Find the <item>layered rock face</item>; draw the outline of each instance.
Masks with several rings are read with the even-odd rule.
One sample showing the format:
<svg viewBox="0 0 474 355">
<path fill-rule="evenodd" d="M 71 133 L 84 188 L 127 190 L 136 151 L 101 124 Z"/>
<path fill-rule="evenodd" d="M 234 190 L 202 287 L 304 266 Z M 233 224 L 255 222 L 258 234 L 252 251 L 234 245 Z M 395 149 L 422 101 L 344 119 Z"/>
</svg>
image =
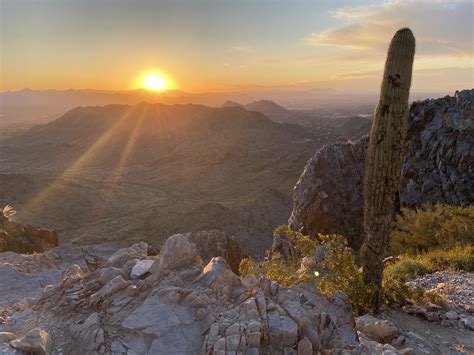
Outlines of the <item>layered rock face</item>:
<svg viewBox="0 0 474 355">
<path fill-rule="evenodd" d="M 58 235 L 56 231 L 49 230 L 20 224 L 7 217 L 2 213 L 0 213 L 0 252 L 11 251 L 19 253 L 27 253 L 42 252 L 58 246 Z M 10 207 L 8 205 L 4 210 Z"/>
<path fill-rule="evenodd" d="M 412 105 L 408 122 L 404 161 L 401 176 L 400 200 L 404 206 L 417 206 L 423 203 L 433 203 L 439 201 L 455 205 L 468 205 L 474 201 L 474 89 L 457 92 L 453 98 L 449 96 L 435 100 L 426 100 Z"/>
<path fill-rule="evenodd" d="M 122 250 L 113 245 L 91 246 L 82 249 L 74 246 L 63 246 L 41 254 L 23 255 L 12 253 L 0 254 L 2 285 L 17 280 L 17 287 L 0 290 L 1 307 L 0 332 L 6 332 L 0 349 L 14 353 L 34 343 L 38 352 L 73 353 L 79 349 L 84 353 L 215 354 L 237 353 L 254 354 L 311 354 L 320 351 L 336 352 L 340 349 L 358 352 L 361 346 L 354 328 L 355 323 L 346 296 L 340 292 L 329 298 L 325 297 L 312 285 L 306 284 L 285 288 L 262 277 L 240 280 L 223 257 L 214 257 L 205 265 L 208 254 L 202 255 L 203 246 L 214 240 L 216 234 L 201 232 L 198 239 L 190 233 L 170 236 L 157 256 L 147 255 L 148 247 L 144 242 Z M 30 291 L 19 295 L 16 290 L 23 289 L 28 282 Z"/>
<path fill-rule="evenodd" d="M 474 89 L 456 92 L 455 96 L 413 103 L 410 110 L 402 171 L 400 179 L 399 201 L 401 206 L 414 207 L 427 203 L 439 202 L 457 205 L 466 205 L 474 202 L 474 113 L 473 109 Z M 363 212 L 363 184 L 368 138 L 364 137 L 354 143 L 347 141 L 339 141 L 321 148 L 308 162 L 294 189 L 293 196 L 293 210 L 289 219 L 290 228 L 312 235 L 319 233 L 338 233 L 347 237 L 353 247 L 358 248 L 363 240 L 362 216 Z"/>
</svg>

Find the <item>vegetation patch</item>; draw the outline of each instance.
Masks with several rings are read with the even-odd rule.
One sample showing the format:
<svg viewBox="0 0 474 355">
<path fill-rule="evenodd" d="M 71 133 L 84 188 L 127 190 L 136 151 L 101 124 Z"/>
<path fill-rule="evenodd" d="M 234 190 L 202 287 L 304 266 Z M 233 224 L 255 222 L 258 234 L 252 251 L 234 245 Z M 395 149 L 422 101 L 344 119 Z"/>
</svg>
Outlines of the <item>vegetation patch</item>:
<svg viewBox="0 0 474 355">
<path fill-rule="evenodd" d="M 438 249 L 450 249 L 454 247 L 474 244 L 474 206 L 460 207 L 438 204 L 434 206 L 426 205 L 418 209 L 413 210 L 405 208 L 402 209 L 401 215 L 397 217 L 395 225 L 391 235 L 390 253 L 394 255 L 410 254 L 414 255 Z"/>
</svg>

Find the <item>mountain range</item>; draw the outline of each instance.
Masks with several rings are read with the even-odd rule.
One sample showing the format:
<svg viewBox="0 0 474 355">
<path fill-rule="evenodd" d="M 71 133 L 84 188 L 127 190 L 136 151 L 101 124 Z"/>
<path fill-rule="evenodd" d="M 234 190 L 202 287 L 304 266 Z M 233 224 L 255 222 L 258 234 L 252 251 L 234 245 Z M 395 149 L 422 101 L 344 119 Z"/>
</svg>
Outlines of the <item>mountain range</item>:
<svg viewBox="0 0 474 355">
<path fill-rule="evenodd" d="M 165 237 L 175 232 L 193 231 L 216 228 L 237 235 L 242 239 L 247 253 L 263 252 L 269 245 L 273 228 L 286 220 L 291 210 L 291 190 L 306 161 L 316 149 L 335 138 L 317 135 L 297 125 L 276 123 L 260 113 L 239 107 L 212 108 L 200 105 L 171 105 L 140 103 L 136 105 L 115 105 L 74 108 L 58 119 L 2 141 L 0 148 L 0 203 L 11 203 L 19 210 L 18 217 L 20 221 L 59 230 L 61 241 L 74 241 L 83 244 L 111 240 L 128 244 L 142 239 L 159 246 Z"/>
</svg>

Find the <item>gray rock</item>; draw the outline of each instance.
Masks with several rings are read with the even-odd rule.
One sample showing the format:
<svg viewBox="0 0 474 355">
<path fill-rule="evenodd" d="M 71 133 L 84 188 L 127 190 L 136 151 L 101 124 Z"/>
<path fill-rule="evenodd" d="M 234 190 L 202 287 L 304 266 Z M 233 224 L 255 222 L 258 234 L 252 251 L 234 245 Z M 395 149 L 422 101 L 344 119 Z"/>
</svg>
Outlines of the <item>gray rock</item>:
<svg viewBox="0 0 474 355">
<path fill-rule="evenodd" d="M 22 312 L 16 311 L 9 316 L 5 331 L 15 331 L 20 340 L 26 336 L 19 331 L 39 322 L 55 338 L 54 350 L 63 353 L 76 353 L 78 348 L 85 353 L 153 353 L 186 354 L 209 353 L 217 354 L 260 353 L 296 353 L 299 345 L 300 351 L 335 351 L 339 349 L 356 349 L 360 346 L 352 326 L 354 320 L 346 297 L 341 293 L 329 298 L 323 296 L 314 285 L 305 284 L 287 288 L 262 277 L 250 277 L 243 283 L 222 256 L 212 257 L 207 265 L 203 267 L 201 255 L 195 243 L 186 235 L 174 235 L 168 240 L 151 268 L 157 267 L 148 277 L 126 281 L 123 275 L 124 265 L 146 261 L 143 248 L 134 246 L 109 253 L 96 255 L 94 249 L 88 247 L 88 259 L 99 261 L 91 267 L 74 254 L 75 248 L 69 247 L 35 255 L 0 255 L 0 270 L 7 270 L 7 264 L 23 278 L 31 269 L 40 273 L 46 270 L 55 270 L 55 274 L 44 293 L 40 293 L 44 285 L 35 285 L 40 291 L 34 306 Z M 24 280 L 18 286 L 20 290 L 25 287 Z M 0 289 L 8 298 L 13 296 L 7 292 Z M 62 282 L 59 275 L 64 269 L 63 277 Z M 139 253 L 144 258 L 136 260 Z M 325 320 L 320 320 L 324 312 Z"/>
<path fill-rule="evenodd" d="M 124 280 L 122 276 L 117 276 L 111 280 L 104 285 L 99 291 L 91 295 L 90 298 L 91 303 L 96 303 L 121 290 L 127 287 L 128 283 Z"/>
<path fill-rule="evenodd" d="M 390 342 L 401 335 L 400 329 L 390 322 L 386 320 L 379 319 L 367 314 L 356 318 L 356 327 L 357 331 L 364 333 L 369 339 L 376 341 L 380 343 L 386 343 Z"/>
<path fill-rule="evenodd" d="M 168 272 L 177 269 L 184 268 L 191 265 L 202 265 L 202 260 L 194 243 L 188 239 L 186 235 L 180 234 L 176 234 L 169 237 L 164 244 L 157 259 L 152 266 L 149 273 L 160 275 L 162 275 Z"/>
<path fill-rule="evenodd" d="M 447 311 L 445 315 L 447 319 L 452 320 L 457 320 L 459 317 L 458 313 L 457 313 L 454 311 Z"/>
<path fill-rule="evenodd" d="M 30 331 L 24 336 L 19 339 L 14 340 L 10 342 L 11 346 L 23 352 L 27 353 L 31 353 L 39 355 L 45 355 L 50 353 L 51 349 L 51 340 L 47 332 L 39 328 L 35 328 Z"/>
<path fill-rule="evenodd" d="M 467 317 L 463 317 L 460 319 L 460 323 L 466 328 L 470 330 L 474 330 L 474 317 L 470 316 L 465 316 Z"/>
<path fill-rule="evenodd" d="M 148 244 L 144 242 L 140 242 L 131 246 L 127 248 L 123 248 L 117 251 L 111 256 L 107 260 L 106 266 L 111 267 L 121 268 L 128 260 L 133 259 L 142 259 L 147 256 Z"/>
<path fill-rule="evenodd" d="M 155 260 L 150 259 L 146 259 L 144 260 L 139 260 L 133 267 L 130 275 L 132 279 L 140 278 L 142 276 L 148 273 L 154 261 Z"/>
<path fill-rule="evenodd" d="M 298 327 L 296 323 L 290 318 L 285 316 L 281 316 L 269 315 L 268 318 L 269 336 L 272 343 L 272 346 L 278 349 L 282 349 L 286 347 L 292 346 L 296 344 L 298 335 Z"/>
</svg>

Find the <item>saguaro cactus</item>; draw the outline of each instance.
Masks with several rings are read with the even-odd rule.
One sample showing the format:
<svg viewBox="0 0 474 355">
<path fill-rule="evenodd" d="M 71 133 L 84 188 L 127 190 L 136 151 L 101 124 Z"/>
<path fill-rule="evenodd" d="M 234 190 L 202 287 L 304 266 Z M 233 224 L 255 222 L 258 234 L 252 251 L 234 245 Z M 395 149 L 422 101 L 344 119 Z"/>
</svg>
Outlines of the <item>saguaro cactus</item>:
<svg viewBox="0 0 474 355">
<path fill-rule="evenodd" d="M 363 267 L 363 272 L 365 283 L 374 286 L 375 290 L 372 301 L 373 308 L 378 311 L 381 301 L 381 289 L 384 253 L 389 242 L 395 199 L 398 188 L 401 168 L 406 122 L 409 112 L 408 102 L 415 48 L 415 39 L 410 29 L 404 28 L 396 32 L 390 44 L 386 61 L 379 102 L 377 107 L 372 125 L 367 158 L 364 192 L 365 203 L 364 214 L 365 241 L 361 251 L 361 259 Z"/>
</svg>

